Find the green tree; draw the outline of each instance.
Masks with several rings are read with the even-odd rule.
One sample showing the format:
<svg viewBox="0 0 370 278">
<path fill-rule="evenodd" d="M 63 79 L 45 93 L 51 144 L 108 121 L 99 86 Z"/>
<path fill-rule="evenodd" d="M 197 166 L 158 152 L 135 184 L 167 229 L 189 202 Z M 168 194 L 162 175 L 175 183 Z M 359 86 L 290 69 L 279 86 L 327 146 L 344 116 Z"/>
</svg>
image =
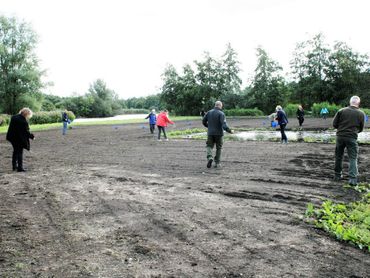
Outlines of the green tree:
<svg viewBox="0 0 370 278">
<path fill-rule="evenodd" d="M 163 84 L 161 90 L 161 100 L 167 108 L 167 109 L 175 111 L 179 101 L 177 96 L 181 94 L 180 87 L 179 76 L 174 66 L 170 64 L 165 69 L 163 74 L 162 75 Z"/>
<path fill-rule="evenodd" d="M 241 71 L 240 67 L 240 63 L 238 59 L 236 51 L 232 48 L 230 44 L 228 44 L 227 49 L 222 58 L 220 66 L 220 72 L 219 72 L 222 85 L 223 85 L 222 92 L 223 96 L 230 94 L 240 94 L 242 81 L 239 75 L 240 71 Z"/>
<path fill-rule="evenodd" d="M 43 86 L 41 79 L 43 72 L 39 69 L 38 60 L 34 52 L 37 42 L 37 38 L 36 34 L 26 22 L 20 22 L 15 18 L 8 18 L 4 16 L 0 16 L 0 95 L 2 102 L 1 104 L 5 113 L 16 114 L 21 107 L 20 98 L 25 95 L 31 95 L 40 91 Z"/>
<path fill-rule="evenodd" d="M 98 79 L 90 85 L 89 92 L 86 96 L 91 96 L 94 100 L 91 106 L 90 117 L 103 117 L 112 116 L 116 114 L 122 108 L 118 102 L 118 98 L 115 92 L 107 87 L 106 83 L 102 79 Z"/>
<path fill-rule="evenodd" d="M 329 63 L 329 58 L 330 50 L 324 41 L 324 38 L 322 34 L 318 34 L 313 37 L 313 39 L 300 43 L 298 43 L 294 53 L 294 57 L 291 62 L 291 66 L 293 70 L 293 75 L 297 83 L 295 95 L 293 97 L 294 101 L 310 106 L 315 102 L 320 102 L 327 101 L 330 95 L 330 90 L 326 81 L 326 74 Z"/>
<path fill-rule="evenodd" d="M 258 58 L 257 66 L 255 70 L 255 75 L 252 84 L 252 88 L 248 95 L 249 99 L 249 103 L 252 107 L 256 107 L 266 113 L 271 113 L 274 109 L 277 104 L 283 105 L 285 99 L 285 95 L 286 89 L 284 80 L 280 73 L 282 71 L 282 67 L 276 62 L 270 58 L 265 50 L 260 47 L 257 50 L 257 60 Z"/>
<path fill-rule="evenodd" d="M 355 51 L 346 44 L 342 42 L 339 42 L 334 45 L 334 50 L 330 55 L 328 68 L 326 72 L 327 78 L 330 88 L 330 94 L 328 96 L 328 100 L 338 104 L 347 105 L 349 98 L 353 95 L 361 94 L 364 82 L 363 83 L 364 74 L 369 67 L 369 60 L 367 55 L 362 55 Z M 368 85 L 367 89 L 369 92 L 370 85 Z"/>
</svg>

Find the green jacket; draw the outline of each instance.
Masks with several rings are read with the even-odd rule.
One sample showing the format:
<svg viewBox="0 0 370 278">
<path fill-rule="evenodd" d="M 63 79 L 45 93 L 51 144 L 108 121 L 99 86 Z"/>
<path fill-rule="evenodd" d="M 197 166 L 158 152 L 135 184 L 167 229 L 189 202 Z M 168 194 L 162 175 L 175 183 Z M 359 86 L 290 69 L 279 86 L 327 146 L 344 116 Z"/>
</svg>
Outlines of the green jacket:
<svg viewBox="0 0 370 278">
<path fill-rule="evenodd" d="M 362 132 L 364 127 L 365 113 L 358 108 L 353 106 L 349 106 L 339 110 L 336 114 L 333 120 L 333 125 L 337 130 L 336 136 L 347 137 L 357 139 L 358 137 L 358 133 Z"/>
</svg>

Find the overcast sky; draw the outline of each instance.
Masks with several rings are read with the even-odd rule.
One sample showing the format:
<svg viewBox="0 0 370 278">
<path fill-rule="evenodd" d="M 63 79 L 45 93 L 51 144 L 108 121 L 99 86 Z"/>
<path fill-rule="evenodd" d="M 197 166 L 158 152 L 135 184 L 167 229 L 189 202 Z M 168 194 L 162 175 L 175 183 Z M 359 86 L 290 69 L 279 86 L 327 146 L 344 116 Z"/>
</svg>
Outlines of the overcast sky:
<svg viewBox="0 0 370 278">
<path fill-rule="evenodd" d="M 53 82 L 54 86 L 48 88 L 45 92 L 66 97 L 75 93 L 83 95 L 93 81 L 100 77 L 122 98 L 146 96 L 157 92 L 162 84 L 161 76 L 167 64 L 173 64 L 180 72 L 183 65 L 201 59 L 204 51 L 210 52 L 211 56 L 217 58 L 225 52 L 228 42 L 237 51 L 242 69 L 243 87 L 252 75 L 256 64 L 256 48 L 261 45 L 272 58 L 281 64 L 286 72 L 297 43 L 311 38 L 320 32 L 324 34 L 326 42 L 344 41 L 355 50 L 363 54 L 370 52 L 369 19 L 370 1 L 366 0 L 182 0 L 64 0 L 57 1 L 43 0 L 0 0 L 0 14 L 16 17 L 30 23 L 39 37 L 37 54 L 41 62 L 41 68 L 47 70 L 45 81 Z"/>
</svg>

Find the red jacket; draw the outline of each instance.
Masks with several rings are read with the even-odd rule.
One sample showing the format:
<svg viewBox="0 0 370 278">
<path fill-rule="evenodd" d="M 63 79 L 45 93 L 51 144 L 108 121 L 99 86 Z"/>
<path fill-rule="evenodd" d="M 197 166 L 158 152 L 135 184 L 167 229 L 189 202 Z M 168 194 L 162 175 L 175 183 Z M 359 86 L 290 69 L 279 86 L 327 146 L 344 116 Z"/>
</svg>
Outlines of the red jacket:
<svg viewBox="0 0 370 278">
<path fill-rule="evenodd" d="M 167 113 L 163 112 L 161 112 L 157 117 L 157 126 L 166 127 L 167 127 L 167 123 L 174 124 L 174 122 L 173 122 L 168 118 Z"/>
</svg>

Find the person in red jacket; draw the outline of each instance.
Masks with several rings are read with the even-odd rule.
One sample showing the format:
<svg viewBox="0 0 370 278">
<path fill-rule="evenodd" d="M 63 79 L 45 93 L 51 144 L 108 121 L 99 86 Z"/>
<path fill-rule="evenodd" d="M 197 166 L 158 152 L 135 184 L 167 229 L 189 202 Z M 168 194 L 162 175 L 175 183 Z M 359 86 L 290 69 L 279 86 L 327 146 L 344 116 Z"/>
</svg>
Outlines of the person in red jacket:
<svg viewBox="0 0 370 278">
<path fill-rule="evenodd" d="M 174 124 L 168 117 L 168 112 L 167 110 L 163 110 L 157 117 L 158 136 L 158 141 L 160 141 L 161 132 L 163 131 L 164 137 L 167 142 L 168 140 L 166 134 L 165 128 L 166 128 L 168 123 L 170 124 Z"/>
</svg>

